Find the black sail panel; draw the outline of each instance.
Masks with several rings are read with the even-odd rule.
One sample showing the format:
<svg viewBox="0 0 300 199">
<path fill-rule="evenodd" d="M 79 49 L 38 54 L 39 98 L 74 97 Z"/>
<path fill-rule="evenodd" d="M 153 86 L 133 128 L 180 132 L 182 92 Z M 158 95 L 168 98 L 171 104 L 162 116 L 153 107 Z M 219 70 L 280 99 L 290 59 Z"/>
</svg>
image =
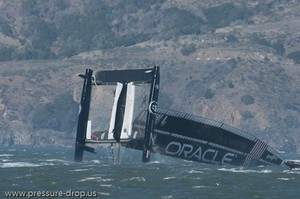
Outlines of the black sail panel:
<svg viewBox="0 0 300 199">
<path fill-rule="evenodd" d="M 113 134 L 114 139 L 118 142 L 120 141 L 120 138 L 123 124 L 124 118 L 125 109 L 126 99 L 127 87 L 127 83 L 123 83 L 122 89 L 117 103 L 116 115 L 114 127 Z"/>
</svg>

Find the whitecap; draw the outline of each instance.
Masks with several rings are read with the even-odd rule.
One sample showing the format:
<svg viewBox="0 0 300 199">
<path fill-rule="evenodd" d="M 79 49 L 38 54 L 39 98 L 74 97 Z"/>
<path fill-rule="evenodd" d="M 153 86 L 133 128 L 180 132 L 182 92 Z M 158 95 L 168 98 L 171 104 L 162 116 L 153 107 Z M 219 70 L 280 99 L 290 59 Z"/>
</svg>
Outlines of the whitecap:
<svg viewBox="0 0 300 199">
<path fill-rule="evenodd" d="M 224 171 L 238 173 L 248 173 L 249 171 L 248 169 L 248 171 L 240 169 L 232 168 L 221 168 L 217 170 L 222 171 Z"/>
<path fill-rule="evenodd" d="M 47 163 L 49 162 L 45 163 L 41 163 L 42 166 L 54 166 L 56 164 L 52 163 Z"/>
<path fill-rule="evenodd" d="M 101 177 L 97 178 L 99 177 L 89 177 L 87 178 L 82 179 L 77 181 L 79 182 L 83 182 L 87 181 L 96 180 L 100 178 Z"/>
<path fill-rule="evenodd" d="M 10 162 L 8 163 L 2 163 L 0 164 L 0 168 L 11 168 L 26 167 L 38 167 L 43 165 L 31 163 L 25 162 Z"/>
<path fill-rule="evenodd" d="M 113 185 L 111 184 L 102 184 L 99 186 L 104 187 L 113 187 Z"/>
<path fill-rule="evenodd" d="M 196 173 L 203 173 L 203 171 L 195 170 L 190 170 L 192 171 L 187 172 L 191 174 Z"/>
<path fill-rule="evenodd" d="M 300 170 L 296 169 L 298 170 L 294 169 L 292 170 L 284 170 L 283 173 L 294 174 L 300 174 Z"/>
<path fill-rule="evenodd" d="M 74 170 L 69 170 L 72 171 L 78 172 L 83 171 L 88 171 L 90 169 L 76 169 Z"/>
<path fill-rule="evenodd" d="M 0 157 L 11 157 L 15 155 L 12 154 L 0 154 Z"/>
<path fill-rule="evenodd" d="M 46 165 L 52 165 L 52 166 L 56 164 L 69 165 L 70 165 L 70 161 L 68 161 L 60 159 L 48 159 L 44 160 L 46 159 L 42 159 L 39 161 L 45 161 L 45 162 L 41 164 Z"/>
<path fill-rule="evenodd" d="M 160 164 L 160 162 L 158 161 L 151 161 L 147 164 Z"/>
<path fill-rule="evenodd" d="M 263 170 L 259 173 L 272 173 L 272 170 L 266 169 L 264 170 Z"/>
<path fill-rule="evenodd" d="M 100 177 L 89 177 L 79 180 L 78 181 L 78 182 L 93 181 L 102 182 L 106 182 L 113 181 L 113 179 L 107 178 L 109 179 L 105 179 Z"/>
<path fill-rule="evenodd" d="M 291 179 L 287 178 L 277 178 L 278 180 L 289 181 Z"/>
<path fill-rule="evenodd" d="M 200 185 L 196 185 L 191 187 L 194 189 L 199 189 L 206 188 L 210 188 L 212 187 Z"/>
<path fill-rule="evenodd" d="M 12 186 L 21 186 L 18 184 L 12 184 Z"/>
<path fill-rule="evenodd" d="M 133 177 L 129 179 L 129 181 L 136 180 L 140 182 L 142 182 L 146 181 L 146 179 L 142 177 Z"/>
<path fill-rule="evenodd" d="M 110 195 L 110 193 L 100 192 L 98 192 L 99 195 L 103 195 L 108 196 Z"/>
<path fill-rule="evenodd" d="M 162 196 L 162 199 L 172 199 L 174 197 L 171 195 L 167 195 L 169 196 Z"/>
<path fill-rule="evenodd" d="M 177 179 L 175 178 L 177 177 L 172 176 L 163 178 L 165 180 Z"/>
<path fill-rule="evenodd" d="M 227 171 L 237 173 L 271 173 L 272 171 L 267 169 L 259 171 L 260 170 L 250 170 L 240 169 L 232 168 L 226 169 L 228 168 L 221 168 L 217 170 L 222 171 Z"/>
<path fill-rule="evenodd" d="M 100 164 L 101 163 L 100 160 L 92 160 L 91 162 L 96 164 Z"/>
<path fill-rule="evenodd" d="M 43 161 L 52 162 L 57 162 L 68 163 L 70 162 L 65 160 L 59 159 L 47 159 Z"/>
</svg>

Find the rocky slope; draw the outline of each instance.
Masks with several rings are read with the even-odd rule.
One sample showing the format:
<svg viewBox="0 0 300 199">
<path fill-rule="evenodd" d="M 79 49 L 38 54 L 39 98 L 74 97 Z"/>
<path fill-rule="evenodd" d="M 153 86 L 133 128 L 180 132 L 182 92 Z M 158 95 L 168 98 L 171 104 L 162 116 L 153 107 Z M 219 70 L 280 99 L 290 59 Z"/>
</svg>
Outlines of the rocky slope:
<svg viewBox="0 0 300 199">
<path fill-rule="evenodd" d="M 300 137 L 298 132 L 300 123 L 299 62 L 299 17 L 298 12 L 300 5 L 295 1 L 226 1 L 213 0 L 201 2 L 199 1 L 128 1 L 126 5 L 119 1 L 92 1 L 88 3 L 84 1 L 22 1 L 0 1 L 0 20 L 4 22 L 0 29 L 0 76 L 0 145 L 73 145 L 76 127 L 78 104 L 82 82 L 75 74 L 84 72 L 85 68 L 100 69 L 137 68 L 151 67 L 155 65 L 161 66 L 161 81 L 160 106 L 207 117 L 244 129 L 264 140 L 278 150 L 293 152 L 300 150 Z"/>
</svg>

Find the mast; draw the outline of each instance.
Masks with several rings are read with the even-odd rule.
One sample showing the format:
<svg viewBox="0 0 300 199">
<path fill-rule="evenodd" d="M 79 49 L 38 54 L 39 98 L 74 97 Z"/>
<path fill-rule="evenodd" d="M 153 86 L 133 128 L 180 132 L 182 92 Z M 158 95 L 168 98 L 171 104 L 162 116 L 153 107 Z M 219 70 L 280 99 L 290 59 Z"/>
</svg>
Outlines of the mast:
<svg viewBox="0 0 300 199">
<path fill-rule="evenodd" d="M 86 69 L 86 72 L 84 76 L 80 74 L 80 77 L 84 78 L 84 82 L 82 92 L 80 107 L 81 109 L 79 114 L 76 138 L 75 150 L 74 159 L 75 162 L 82 162 L 84 149 L 85 150 L 94 153 L 94 149 L 85 145 L 86 134 L 87 130 L 89 113 L 90 105 L 91 93 L 92 81 L 93 71 L 90 69 Z"/>
<path fill-rule="evenodd" d="M 152 80 L 150 93 L 149 100 L 149 108 L 148 108 L 146 121 L 145 134 L 143 142 L 143 152 L 142 161 L 145 162 L 149 162 L 152 146 L 152 134 L 154 130 L 155 121 L 155 117 L 157 105 L 159 88 L 159 77 L 160 79 L 159 72 L 159 67 L 155 66 L 153 70 L 153 80 Z"/>
</svg>

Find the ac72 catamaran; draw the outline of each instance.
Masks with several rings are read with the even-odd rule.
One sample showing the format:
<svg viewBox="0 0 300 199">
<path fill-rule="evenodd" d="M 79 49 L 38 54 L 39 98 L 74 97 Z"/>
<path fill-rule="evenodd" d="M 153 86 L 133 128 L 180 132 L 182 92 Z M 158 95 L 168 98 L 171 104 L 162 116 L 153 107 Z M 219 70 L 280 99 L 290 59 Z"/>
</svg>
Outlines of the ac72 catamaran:
<svg viewBox="0 0 300 199">
<path fill-rule="evenodd" d="M 157 107 L 158 99 L 160 74 L 158 65 L 153 68 L 147 69 L 94 71 L 87 69 L 85 75 L 80 75 L 84 80 L 81 101 L 81 109 L 79 114 L 75 148 L 75 155 L 74 160 L 78 162 L 82 162 L 84 151 L 95 152 L 94 148 L 90 146 L 95 144 L 103 146 L 109 146 L 130 148 L 142 151 L 142 162 L 149 162 L 151 153 L 157 153 L 164 155 L 199 162 L 213 164 L 241 166 L 247 167 L 272 164 L 275 165 L 281 165 L 283 158 L 275 150 L 262 141 L 246 132 L 217 121 L 167 109 Z"/>
</svg>

